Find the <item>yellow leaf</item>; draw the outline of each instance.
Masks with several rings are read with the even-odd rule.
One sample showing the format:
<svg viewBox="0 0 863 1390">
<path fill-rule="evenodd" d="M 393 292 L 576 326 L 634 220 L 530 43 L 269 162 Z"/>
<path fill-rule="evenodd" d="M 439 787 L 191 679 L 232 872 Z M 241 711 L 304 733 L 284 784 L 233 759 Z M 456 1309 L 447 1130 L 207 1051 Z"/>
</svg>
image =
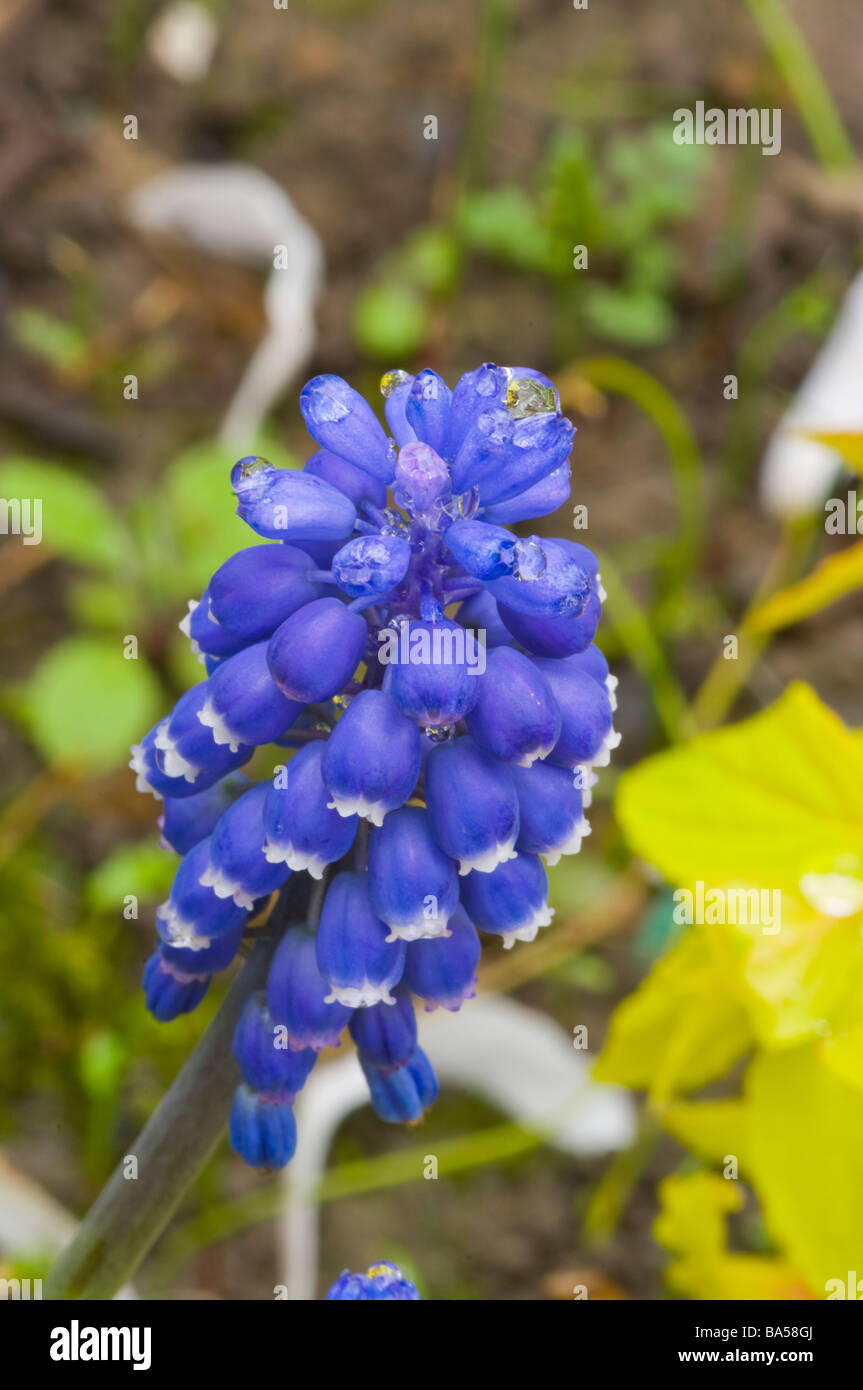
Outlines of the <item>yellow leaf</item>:
<svg viewBox="0 0 863 1390">
<path fill-rule="evenodd" d="M 684 745 L 650 758 L 620 777 L 616 801 L 617 817 L 634 852 L 658 867 L 669 883 L 682 886 L 702 881 L 711 887 L 737 883 L 797 894 L 803 873 L 824 874 L 842 866 L 863 865 L 863 745 L 805 683 L 795 682 L 769 709 L 736 725 L 699 735 Z"/>
<path fill-rule="evenodd" d="M 738 1099 L 697 1102 L 675 1102 L 663 1108 L 660 1114 L 661 1121 L 671 1135 L 705 1162 L 716 1164 L 724 1164 L 728 1156 L 735 1156 L 742 1167 L 745 1163 L 746 1134 L 748 1119 L 745 1103 Z"/>
<path fill-rule="evenodd" d="M 825 1067 L 846 1084 L 859 1090 L 863 1090 L 863 1023 L 838 1033 L 820 1043 L 819 1057 Z"/>
<path fill-rule="evenodd" d="M 801 431 L 804 436 L 814 441 L 822 444 L 834 450 L 851 466 L 863 472 L 863 432 Z"/>
<path fill-rule="evenodd" d="M 761 634 L 783 628 L 813 615 L 863 585 L 863 542 L 859 542 L 846 549 L 821 561 L 811 573 L 803 579 L 771 595 L 767 600 L 748 615 L 743 624 L 743 631 L 749 634 Z"/>
<path fill-rule="evenodd" d="M 737 1183 L 705 1172 L 668 1177 L 658 1186 L 662 1210 L 653 1227 L 656 1239 L 676 1256 L 667 1269 L 667 1280 L 673 1291 L 690 1298 L 731 1300 L 764 1299 L 796 1300 L 812 1297 L 799 1276 L 782 1258 L 730 1253 L 725 1249 L 727 1215 L 740 1209 L 743 1199 Z"/>
<path fill-rule="evenodd" d="M 744 963 L 743 978 L 748 988 L 747 1005 L 754 1030 L 763 1046 L 771 1048 L 832 1035 L 837 1030 L 845 1029 L 863 1015 L 863 949 L 859 915 L 851 919 L 836 919 L 814 913 L 797 900 L 784 895 L 781 931 L 775 935 L 764 935 L 757 927 L 747 931 L 751 944 Z"/>
<path fill-rule="evenodd" d="M 824 1297 L 830 1279 L 846 1280 L 848 1271 L 860 1267 L 863 1244 L 863 1185 L 859 1179 L 863 1149 L 863 1092 L 847 1084 L 822 1063 L 819 1043 L 789 1050 L 758 1055 L 748 1070 L 744 1085 L 749 1114 L 747 1173 L 758 1193 L 768 1228 L 817 1297 Z"/>
<path fill-rule="evenodd" d="M 744 1197 L 734 1182 L 722 1179 L 706 1171 L 672 1176 L 663 1180 L 658 1187 L 661 1211 L 654 1223 L 654 1236 L 665 1248 L 678 1255 L 713 1256 L 725 1246 L 726 1215 L 740 1209 Z"/>
<path fill-rule="evenodd" d="M 746 1254 L 726 1253 L 717 1260 L 713 1273 L 714 1281 L 712 1291 L 700 1296 L 725 1300 L 739 1300 L 796 1301 L 811 1300 L 814 1296 L 793 1267 L 781 1258 Z"/>
<path fill-rule="evenodd" d="M 649 1091 L 655 1103 L 661 1104 L 674 1094 L 694 1090 L 727 1070 L 749 1047 L 753 1037 L 744 1009 L 736 997 L 739 988 L 726 952 L 715 950 L 711 932 L 695 927 L 655 966 L 643 982 L 614 1012 L 607 1040 L 594 1069 L 598 1079 Z"/>
</svg>

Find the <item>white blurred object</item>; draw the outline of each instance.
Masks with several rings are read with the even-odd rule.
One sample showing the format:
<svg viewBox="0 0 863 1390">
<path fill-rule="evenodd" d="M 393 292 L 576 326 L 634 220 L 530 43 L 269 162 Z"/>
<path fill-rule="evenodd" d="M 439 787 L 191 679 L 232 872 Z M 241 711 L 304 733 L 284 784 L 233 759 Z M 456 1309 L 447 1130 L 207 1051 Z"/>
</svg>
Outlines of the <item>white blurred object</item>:
<svg viewBox="0 0 863 1390">
<path fill-rule="evenodd" d="M 324 260 L 321 242 L 316 232 L 297 211 L 287 194 L 264 172 L 239 162 L 214 165 L 184 165 L 159 175 L 133 191 L 129 206 L 130 219 L 144 232 L 171 232 L 212 255 L 248 265 L 272 268 L 263 295 L 269 329 L 253 355 L 223 419 L 219 437 L 231 451 L 239 454 L 253 451 L 261 425 L 273 403 L 311 357 L 316 341 L 314 307 L 323 279 Z"/>
<path fill-rule="evenodd" d="M 39 1184 L 15 1166 L 0 1151 L 0 1256 L 27 1255 L 31 1260 L 39 1255 L 55 1256 L 70 1243 L 77 1229 L 76 1219 Z M 114 1296 L 119 1300 L 133 1300 L 138 1297 L 130 1285 L 126 1285 Z"/>
<path fill-rule="evenodd" d="M 213 15 L 201 5 L 189 0 L 175 0 L 157 18 L 147 33 L 147 49 L 153 59 L 162 70 L 177 81 L 190 84 L 202 80 L 209 71 L 218 37 L 218 25 Z"/>
<path fill-rule="evenodd" d="M 840 456 L 832 449 L 802 437 L 799 431 L 863 431 L 863 271 L 852 281 L 833 329 L 798 391 L 790 407 L 772 434 L 761 466 L 760 493 L 764 508 L 776 518 L 791 519 L 819 511 L 842 467 Z"/>
<path fill-rule="evenodd" d="M 71 1241 L 77 1224 L 72 1216 L 41 1186 L 15 1166 L 0 1152 L 0 1251 L 7 1254 L 18 1251 L 31 1252 L 42 1250 L 57 1252 Z"/>
<path fill-rule="evenodd" d="M 619 1150 L 631 1143 L 635 1134 L 635 1107 L 627 1091 L 591 1081 L 589 1055 L 572 1047 L 572 1041 L 554 1020 L 508 998 L 484 994 L 453 1015 L 442 1010 L 420 1017 L 420 1043 L 430 1058 L 442 1086 L 451 1085 L 483 1097 L 518 1124 L 547 1136 L 547 1143 L 573 1155 L 588 1156 Z M 345 1116 L 369 1102 L 368 1089 L 355 1054 L 314 1070 L 296 1105 L 298 1147 L 284 1174 L 287 1205 L 276 1225 L 278 1279 L 286 1284 L 290 1300 L 308 1301 L 315 1298 L 319 1244 L 318 1210 L 311 1194 L 323 1174 L 332 1141 Z M 369 1251 L 369 1261 L 379 1257 L 379 1252 Z"/>
</svg>

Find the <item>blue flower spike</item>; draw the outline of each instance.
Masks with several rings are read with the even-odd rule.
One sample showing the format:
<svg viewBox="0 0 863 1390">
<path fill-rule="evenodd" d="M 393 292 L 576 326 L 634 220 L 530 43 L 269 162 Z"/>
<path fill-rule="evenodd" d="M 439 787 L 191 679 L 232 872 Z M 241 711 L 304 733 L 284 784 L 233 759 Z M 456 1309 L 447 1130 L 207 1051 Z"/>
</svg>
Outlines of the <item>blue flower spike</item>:
<svg viewBox="0 0 863 1390">
<path fill-rule="evenodd" d="M 554 513 L 568 499 L 574 429 L 550 380 L 534 369 L 483 363 L 450 387 L 435 370 L 390 371 L 382 378 L 383 417 L 345 381 L 331 374 L 314 377 L 300 393 L 300 409 L 315 446 L 302 469 L 279 469 L 257 454 L 241 458 L 230 473 L 238 515 L 250 526 L 250 543 L 220 565 L 181 623 L 206 675 L 131 750 L 138 789 L 164 801 L 159 822 L 163 848 L 180 856 L 168 898 L 155 913 L 159 944 L 144 968 L 144 998 L 153 1017 L 167 1023 L 199 1005 L 213 977 L 235 960 L 250 921 L 260 931 L 264 909 L 290 876 L 306 874 L 319 885 L 303 897 L 300 879 L 288 886 L 309 919 L 288 925 L 276 946 L 265 987 L 248 999 L 235 1030 L 234 1055 L 240 1078 L 231 1110 L 230 1144 L 249 1165 L 269 1172 L 290 1162 L 296 1143 L 295 1102 L 320 1052 L 351 1036 L 376 1113 L 387 1123 L 417 1124 L 437 1096 L 437 1080 L 418 1039 L 417 1012 L 459 1009 L 476 988 L 482 941 L 529 942 L 552 920 L 545 867 L 577 851 L 587 833 L 590 790 L 620 739 L 613 725 L 616 681 L 595 641 L 605 596 L 595 555 L 580 541 L 512 532 L 511 525 Z M 415 1299 L 418 1293 L 393 1265 L 378 1264 L 362 1274 L 344 1273 L 326 1296 L 335 1301 Z"/>
</svg>

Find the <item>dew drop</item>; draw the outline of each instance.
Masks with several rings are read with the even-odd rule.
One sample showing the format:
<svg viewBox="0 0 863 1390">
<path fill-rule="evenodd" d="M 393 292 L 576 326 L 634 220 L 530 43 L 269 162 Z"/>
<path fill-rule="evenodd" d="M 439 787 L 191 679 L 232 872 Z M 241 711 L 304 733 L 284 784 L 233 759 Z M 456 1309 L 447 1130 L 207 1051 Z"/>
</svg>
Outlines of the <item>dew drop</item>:
<svg viewBox="0 0 863 1390">
<path fill-rule="evenodd" d="M 484 397 L 497 396 L 502 375 L 502 372 L 493 363 L 484 363 L 476 372 L 473 384 L 477 394 Z"/>
<path fill-rule="evenodd" d="M 270 461 L 263 456 L 250 456 L 240 461 L 240 478 L 245 479 L 251 477 L 260 472 L 273 467 Z"/>
<path fill-rule="evenodd" d="M 506 396 L 506 408 L 515 419 L 523 419 L 528 417 L 556 412 L 556 400 L 554 390 L 531 378 L 517 378 L 510 383 Z"/>
<path fill-rule="evenodd" d="M 385 398 L 389 398 L 398 387 L 411 379 L 411 374 L 404 370 L 400 369 L 394 369 L 384 374 L 381 379 L 380 384 L 380 389 L 381 393 Z"/>
<path fill-rule="evenodd" d="M 524 580 L 535 580 L 545 571 L 547 564 L 546 554 L 540 543 L 534 539 L 519 541 L 516 546 L 516 560 L 515 573 L 518 578 Z"/>
<path fill-rule="evenodd" d="M 452 741 L 454 737 L 454 725 L 442 725 L 440 726 L 430 726 L 425 728 L 424 732 L 429 741 L 435 744 L 439 744 Z"/>
</svg>

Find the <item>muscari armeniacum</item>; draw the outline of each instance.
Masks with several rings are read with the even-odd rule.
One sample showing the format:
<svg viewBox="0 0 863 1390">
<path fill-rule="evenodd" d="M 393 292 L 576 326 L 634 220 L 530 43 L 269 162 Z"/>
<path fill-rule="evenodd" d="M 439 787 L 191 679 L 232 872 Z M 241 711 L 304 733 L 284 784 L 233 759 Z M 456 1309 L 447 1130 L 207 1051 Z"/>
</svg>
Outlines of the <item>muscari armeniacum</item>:
<svg viewBox="0 0 863 1390">
<path fill-rule="evenodd" d="M 249 921 L 293 873 L 307 873 L 324 887 L 313 919 L 288 927 L 277 949 L 266 990 L 247 1002 L 233 1046 L 242 1077 L 230 1119 L 231 1143 L 252 1166 L 275 1169 L 290 1161 L 296 1140 L 292 1104 L 322 1049 L 351 1032 L 377 1113 L 388 1122 L 416 1122 L 437 1094 L 433 1070 L 417 1042 L 413 1005 L 456 1009 L 474 994 L 481 933 L 527 942 L 551 920 L 544 865 L 576 851 L 589 828 L 584 815 L 595 774 L 620 739 L 613 729 L 614 679 L 593 641 L 604 597 L 595 556 L 576 541 L 517 536 L 506 527 L 555 511 L 568 496 L 572 428 L 549 381 L 534 370 L 484 364 L 449 389 L 436 372 L 390 372 L 382 379 L 386 430 L 365 400 L 340 378 L 321 375 L 304 386 L 299 403 L 317 450 L 301 471 L 277 469 L 258 456 L 241 459 L 230 473 L 239 513 L 256 540 L 221 566 L 182 624 L 207 675 L 132 751 L 138 786 L 163 800 L 162 843 L 182 856 L 169 898 L 157 911 L 159 943 L 143 974 L 148 1008 L 162 1022 L 198 1006 L 213 974 L 231 964 Z M 286 752 L 271 776 L 255 785 L 239 772 L 258 747 L 275 743 Z"/>
</svg>

